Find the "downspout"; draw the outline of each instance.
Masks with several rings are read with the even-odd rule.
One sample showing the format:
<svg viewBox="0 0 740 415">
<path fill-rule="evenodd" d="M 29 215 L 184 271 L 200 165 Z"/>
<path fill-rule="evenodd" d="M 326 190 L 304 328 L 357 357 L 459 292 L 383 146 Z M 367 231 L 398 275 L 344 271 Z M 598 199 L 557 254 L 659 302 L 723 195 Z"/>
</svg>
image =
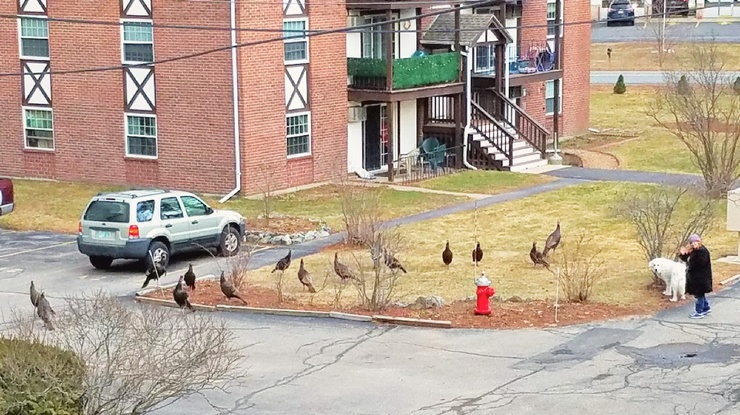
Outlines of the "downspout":
<svg viewBox="0 0 740 415">
<path fill-rule="evenodd" d="M 461 55 L 466 57 L 466 124 L 463 130 L 463 163 L 465 167 L 474 170 L 478 169 L 469 162 L 467 158 L 468 150 L 468 138 L 470 134 L 472 115 L 471 117 L 472 105 L 471 106 L 472 98 L 472 87 L 471 83 L 472 63 L 472 50 L 469 49 L 468 52 L 460 51 Z"/>
<path fill-rule="evenodd" d="M 240 134 L 239 100 L 238 77 L 237 43 L 236 18 L 236 0 L 230 0 L 230 18 L 231 40 L 232 85 L 233 103 L 233 117 L 234 139 L 235 169 L 235 188 L 218 202 L 224 203 L 241 191 L 241 157 Z"/>
</svg>

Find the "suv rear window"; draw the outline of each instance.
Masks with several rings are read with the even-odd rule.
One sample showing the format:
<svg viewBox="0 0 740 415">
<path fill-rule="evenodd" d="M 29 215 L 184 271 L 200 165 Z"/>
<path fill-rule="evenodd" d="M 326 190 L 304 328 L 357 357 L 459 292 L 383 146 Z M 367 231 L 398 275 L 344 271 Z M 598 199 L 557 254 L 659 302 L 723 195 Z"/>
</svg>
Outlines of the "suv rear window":
<svg viewBox="0 0 740 415">
<path fill-rule="evenodd" d="M 126 202 L 103 201 L 93 201 L 88 208 L 83 218 L 84 220 L 104 222 L 124 223 L 128 223 L 130 218 L 130 211 L 129 206 Z"/>
</svg>

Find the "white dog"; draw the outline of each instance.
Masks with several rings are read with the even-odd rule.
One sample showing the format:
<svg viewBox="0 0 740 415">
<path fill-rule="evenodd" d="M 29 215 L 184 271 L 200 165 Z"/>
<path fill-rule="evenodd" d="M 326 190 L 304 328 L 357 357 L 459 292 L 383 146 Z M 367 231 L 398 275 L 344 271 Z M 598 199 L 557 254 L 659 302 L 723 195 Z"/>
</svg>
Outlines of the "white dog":
<svg viewBox="0 0 740 415">
<path fill-rule="evenodd" d="M 664 258 L 657 258 L 649 261 L 649 267 L 654 274 L 666 283 L 666 288 L 662 295 L 672 295 L 671 302 L 676 302 L 679 294 L 681 299 L 685 299 L 686 277 L 686 266 L 683 262 L 679 262 Z"/>
</svg>

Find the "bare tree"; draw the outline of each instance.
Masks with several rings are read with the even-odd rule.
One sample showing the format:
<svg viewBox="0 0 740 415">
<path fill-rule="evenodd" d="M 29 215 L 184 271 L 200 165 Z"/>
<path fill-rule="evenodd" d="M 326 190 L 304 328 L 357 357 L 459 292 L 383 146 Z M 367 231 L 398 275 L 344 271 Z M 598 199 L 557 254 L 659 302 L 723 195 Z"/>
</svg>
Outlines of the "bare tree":
<svg viewBox="0 0 740 415">
<path fill-rule="evenodd" d="M 675 48 L 678 38 L 678 34 L 674 32 L 676 29 L 670 26 L 663 27 L 662 23 L 662 16 L 655 21 L 651 17 L 650 26 L 650 30 L 652 34 L 653 44 L 653 52 L 656 54 L 658 66 L 661 70 L 670 58 L 672 54 L 675 56 Z"/>
<path fill-rule="evenodd" d="M 735 180 L 740 177 L 740 95 L 734 94 L 732 88 L 733 80 L 722 72 L 725 66 L 719 56 L 716 42 L 693 45 L 687 64 L 688 71 L 684 73 L 678 72 L 666 72 L 666 85 L 658 92 L 656 101 L 649 107 L 647 113 L 661 126 L 670 132 L 684 144 L 691 154 L 692 160 L 702 173 L 708 194 L 712 197 L 724 196 Z M 681 75 L 685 75 L 689 83 L 679 89 L 678 85 Z"/>
<path fill-rule="evenodd" d="M 648 191 L 643 191 L 625 196 L 622 203 L 616 207 L 617 214 L 628 219 L 634 226 L 637 233 L 637 239 L 647 261 L 660 257 L 676 259 L 679 247 L 683 245 L 692 233 L 702 234 L 710 227 L 715 217 L 717 202 L 710 198 L 703 197 L 691 191 L 689 187 L 672 187 L 660 186 Z"/>
<path fill-rule="evenodd" d="M 594 290 L 605 274 L 604 262 L 601 257 L 602 249 L 595 248 L 591 238 L 581 234 L 578 238 L 571 241 L 565 240 L 561 243 L 559 251 L 560 283 L 561 290 L 568 301 L 581 303 L 589 301 Z"/>
<path fill-rule="evenodd" d="M 52 332 L 42 331 L 33 320 L 16 318 L 16 337 L 30 341 L 41 341 L 73 353 L 85 362 L 84 393 L 82 399 L 83 415 L 131 415 L 146 414 L 170 405 L 184 397 L 216 389 L 224 390 L 239 378 L 236 367 L 242 356 L 233 343 L 233 335 L 222 321 L 218 321 L 208 315 L 182 317 L 163 307 L 131 307 L 99 291 L 92 296 L 71 297 L 66 299 L 66 307 L 57 316 L 58 327 Z"/>
<path fill-rule="evenodd" d="M 249 264 L 257 246 L 249 245 L 242 245 L 239 253 L 231 257 L 227 257 L 227 263 L 229 266 L 228 277 L 234 285 L 237 290 L 242 291 L 246 290 L 248 283 L 248 278 Z"/>
<path fill-rule="evenodd" d="M 373 243 L 374 237 L 374 226 L 381 222 L 381 215 L 382 211 L 381 206 L 379 189 L 370 186 L 358 184 L 350 184 L 346 179 L 339 183 L 339 194 L 341 205 L 342 216 L 347 234 L 347 243 L 359 246 L 366 246 Z"/>
<path fill-rule="evenodd" d="M 275 178 L 275 171 L 274 167 L 270 166 L 265 163 L 261 163 L 259 168 L 260 174 L 260 178 L 258 186 L 261 192 L 262 198 L 262 214 L 265 226 L 269 227 L 274 207 L 274 199 L 273 195 L 275 184 L 274 182 Z"/>
</svg>

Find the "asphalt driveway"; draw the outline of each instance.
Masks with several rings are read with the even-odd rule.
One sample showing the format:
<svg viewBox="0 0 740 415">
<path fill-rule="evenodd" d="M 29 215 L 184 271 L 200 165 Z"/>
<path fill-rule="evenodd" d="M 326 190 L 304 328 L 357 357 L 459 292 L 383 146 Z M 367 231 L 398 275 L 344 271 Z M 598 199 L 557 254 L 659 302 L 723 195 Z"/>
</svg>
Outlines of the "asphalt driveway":
<svg viewBox="0 0 740 415">
<path fill-rule="evenodd" d="M 279 414 L 312 413 L 351 415 L 358 414 L 620 414 L 630 413 L 671 414 L 740 414 L 740 313 L 740 290 L 732 288 L 710 298 L 715 313 L 705 320 L 689 320 L 687 307 L 670 310 L 652 318 L 640 318 L 582 326 L 554 327 L 543 330 L 490 331 L 482 330 L 440 330 L 381 326 L 332 320 L 218 313 L 238 335 L 238 341 L 248 357 L 243 364 L 249 375 L 245 383 L 230 394 L 208 394 L 210 400 L 239 414 Z M 131 296 L 144 281 L 140 269 L 128 263 L 106 272 L 93 269 L 85 257 L 76 252 L 73 236 L 0 231 L 0 308 L 5 313 L 11 309 L 32 313 L 27 291 L 30 279 L 50 294 L 53 305 L 61 295 L 102 288 L 116 295 Z M 176 258 L 164 282 L 173 282 L 191 261 L 198 274 L 213 273 L 217 268 L 210 255 Z M 190 397 L 157 413 L 162 414 L 216 414 L 201 397 Z M 284 254 L 280 248 L 257 253 L 256 262 L 269 263 Z M 183 317 L 173 310 L 173 318 L 198 318 L 198 314 Z M 298 250 L 310 250 L 316 247 L 308 245 Z"/>
</svg>

